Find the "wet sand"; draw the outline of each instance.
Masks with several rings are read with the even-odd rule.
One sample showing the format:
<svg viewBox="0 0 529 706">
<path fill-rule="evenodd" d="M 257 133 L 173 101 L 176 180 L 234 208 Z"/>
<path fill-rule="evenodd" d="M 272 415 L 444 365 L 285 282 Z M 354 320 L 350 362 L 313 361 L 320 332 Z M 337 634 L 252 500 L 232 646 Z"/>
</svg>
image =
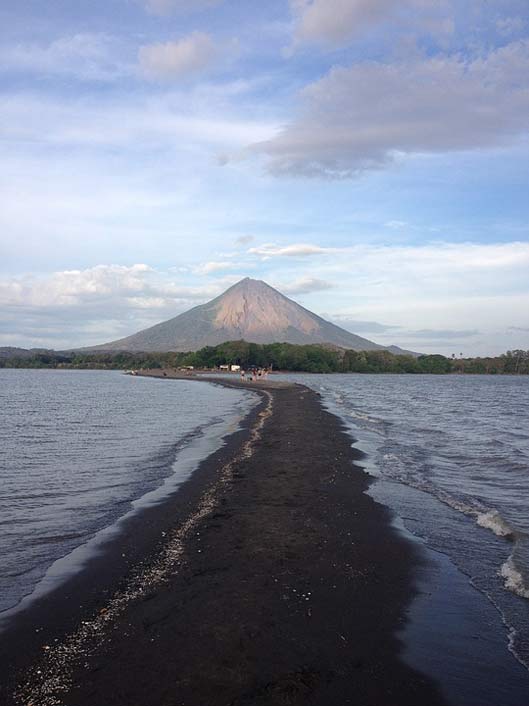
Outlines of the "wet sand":
<svg viewBox="0 0 529 706">
<path fill-rule="evenodd" d="M 403 664 L 395 632 L 402 627 L 406 608 L 413 596 L 413 580 L 419 561 L 415 548 L 390 527 L 388 511 L 365 494 L 370 479 L 354 462 L 356 453 L 339 420 L 323 409 L 317 394 L 301 386 L 267 381 L 252 383 L 213 378 L 212 383 L 255 388 L 262 400 L 222 450 L 206 459 L 172 499 L 135 517 L 120 540 L 112 543 L 83 573 L 27 611 L 0 639 L 1 703 L 40 706 L 233 706 L 269 704 L 407 706 L 443 703 L 435 684 Z M 150 371 L 155 377 L 181 377 L 167 371 Z"/>
</svg>

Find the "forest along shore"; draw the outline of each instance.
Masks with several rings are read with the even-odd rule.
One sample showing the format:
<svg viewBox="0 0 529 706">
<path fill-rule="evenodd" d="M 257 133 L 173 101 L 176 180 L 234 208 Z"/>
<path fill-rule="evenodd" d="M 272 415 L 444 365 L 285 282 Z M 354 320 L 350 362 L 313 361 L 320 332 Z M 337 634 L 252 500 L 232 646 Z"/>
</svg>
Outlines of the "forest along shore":
<svg viewBox="0 0 529 706">
<path fill-rule="evenodd" d="M 129 566 L 115 593 L 103 592 L 77 627 L 55 632 L 60 636 L 42 647 L 42 656 L 21 674 L 12 703 L 46 706 L 140 705 L 233 706 L 268 704 L 313 705 L 359 703 L 389 706 L 443 703 L 436 686 L 401 662 L 395 631 L 402 627 L 405 609 L 413 595 L 413 576 L 417 563 L 415 549 L 390 527 L 389 512 L 365 494 L 369 477 L 353 463 L 355 453 L 339 419 L 324 410 L 316 393 L 298 385 L 267 381 L 254 384 L 213 378 L 215 384 L 254 387 L 265 400 L 249 429 L 225 450 L 207 474 L 198 470 L 172 501 L 174 514 L 162 513 L 165 523 L 158 526 L 165 539 L 144 561 Z M 128 543 L 140 542 L 141 523 L 129 531 Z M 170 378 L 168 371 L 148 371 L 147 375 Z"/>
</svg>

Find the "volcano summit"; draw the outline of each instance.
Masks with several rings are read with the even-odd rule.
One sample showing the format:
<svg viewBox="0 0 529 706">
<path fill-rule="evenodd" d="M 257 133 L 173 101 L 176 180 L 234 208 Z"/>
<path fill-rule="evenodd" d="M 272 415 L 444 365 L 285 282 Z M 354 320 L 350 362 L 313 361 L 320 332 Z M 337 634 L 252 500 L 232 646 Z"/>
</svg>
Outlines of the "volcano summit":
<svg viewBox="0 0 529 706">
<path fill-rule="evenodd" d="M 90 348 L 89 350 L 122 351 L 180 351 L 184 352 L 197 350 L 205 346 L 214 346 L 227 341 L 244 339 L 249 342 L 262 343 L 285 342 L 295 344 L 328 344 L 354 350 L 384 350 L 384 347 L 352 333 L 321 318 L 280 293 L 263 281 L 245 278 L 214 299 L 166 321 L 122 339 Z M 386 350 L 402 352 L 394 346 Z"/>
</svg>

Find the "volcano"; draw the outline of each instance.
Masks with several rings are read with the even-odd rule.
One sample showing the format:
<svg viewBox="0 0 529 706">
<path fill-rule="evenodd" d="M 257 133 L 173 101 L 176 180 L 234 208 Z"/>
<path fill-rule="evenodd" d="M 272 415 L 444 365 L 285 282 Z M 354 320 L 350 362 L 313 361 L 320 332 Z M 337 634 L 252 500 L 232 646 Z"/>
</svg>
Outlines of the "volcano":
<svg viewBox="0 0 529 706">
<path fill-rule="evenodd" d="M 164 322 L 155 325 L 125 338 L 90 348 L 89 350 L 154 352 L 179 351 L 184 352 L 197 350 L 205 346 L 214 346 L 227 341 L 238 340 L 259 343 L 285 342 L 295 344 L 328 344 L 342 348 L 358 350 L 389 350 L 393 352 L 404 352 L 395 347 L 386 348 L 350 332 L 321 318 L 282 294 L 263 281 L 245 278 L 228 289 L 218 297 Z"/>
</svg>

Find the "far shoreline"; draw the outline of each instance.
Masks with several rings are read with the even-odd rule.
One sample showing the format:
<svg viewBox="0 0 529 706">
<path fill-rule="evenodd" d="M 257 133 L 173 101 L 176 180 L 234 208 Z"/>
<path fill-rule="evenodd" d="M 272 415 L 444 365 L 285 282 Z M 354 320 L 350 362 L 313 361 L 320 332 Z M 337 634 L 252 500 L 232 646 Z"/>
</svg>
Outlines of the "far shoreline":
<svg viewBox="0 0 529 706">
<path fill-rule="evenodd" d="M 373 349 L 351 349 L 321 342 L 308 344 L 274 343 L 251 343 L 244 340 L 231 341 L 185 352 L 168 349 L 144 351 L 136 349 L 130 350 L 116 348 L 91 350 L 85 349 L 59 351 L 40 349 L 0 348 L 0 368 L 137 369 L 169 368 L 217 371 L 219 366 L 245 368 L 260 367 L 283 372 L 320 373 L 398 374 L 422 375 L 426 374 L 447 375 L 529 375 L 529 351 L 521 350 L 506 351 L 502 355 L 464 358 L 462 354 L 443 355 L 438 353 L 423 354 L 380 347 Z"/>
</svg>

